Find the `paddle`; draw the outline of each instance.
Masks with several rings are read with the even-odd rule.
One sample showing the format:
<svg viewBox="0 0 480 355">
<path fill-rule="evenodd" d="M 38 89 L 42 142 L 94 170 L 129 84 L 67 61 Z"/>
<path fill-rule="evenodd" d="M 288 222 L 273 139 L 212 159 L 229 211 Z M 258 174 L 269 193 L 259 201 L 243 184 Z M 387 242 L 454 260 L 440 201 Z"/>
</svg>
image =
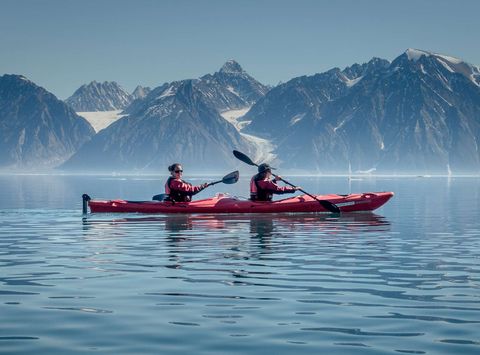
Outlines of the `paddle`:
<svg viewBox="0 0 480 355">
<path fill-rule="evenodd" d="M 320 200 L 313 195 L 312 195 L 301 189 L 298 190 L 309 196 L 320 203 L 324 208 L 333 213 L 340 213 L 340 211 L 339 207 L 329 201 L 325 200 Z M 249 165 L 255 166 L 259 167 L 257 166 L 259 165 L 252 161 L 249 157 L 242 153 L 238 151 L 234 150 L 233 153 L 236 158 L 240 160 Z M 286 184 L 292 187 L 298 187 L 294 185 L 287 181 L 282 178 L 281 180 Z M 278 176 L 272 173 L 272 174 L 276 179 L 277 177 Z"/>
<path fill-rule="evenodd" d="M 226 175 L 220 180 L 214 182 L 208 183 L 207 187 L 220 183 L 229 184 L 233 184 L 237 182 L 239 178 L 239 171 L 235 171 Z"/>
<path fill-rule="evenodd" d="M 239 173 L 237 170 L 226 175 L 220 180 L 209 183 L 208 183 L 206 187 L 212 186 L 219 183 L 229 184 L 233 184 L 237 182 L 239 178 Z M 168 194 L 159 194 L 152 197 L 152 200 L 163 201 L 168 197 Z"/>
</svg>

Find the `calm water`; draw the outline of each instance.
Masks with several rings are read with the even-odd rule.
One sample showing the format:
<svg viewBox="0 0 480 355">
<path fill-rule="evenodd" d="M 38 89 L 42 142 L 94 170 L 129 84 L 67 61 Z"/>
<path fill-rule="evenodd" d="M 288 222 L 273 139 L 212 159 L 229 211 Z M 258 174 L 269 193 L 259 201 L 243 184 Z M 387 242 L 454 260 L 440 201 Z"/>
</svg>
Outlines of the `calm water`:
<svg viewBox="0 0 480 355">
<path fill-rule="evenodd" d="M 160 191 L 164 181 L 151 177 L 0 176 L 0 353 L 64 354 L 97 353 L 133 354 L 148 353 L 250 353 L 399 354 L 480 354 L 480 178 L 371 178 L 350 181 L 346 178 L 290 178 L 312 192 L 332 192 L 393 191 L 397 194 L 388 204 L 374 213 L 348 214 L 337 217 L 326 215 L 200 215 L 188 216 L 97 214 L 82 220 L 80 195 L 86 191 L 93 197 L 148 199 Z M 221 186 L 202 192 L 203 197 L 220 190 L 244 196 L 249 182 L 242 180 L 237 185 Z"/>
</svg>

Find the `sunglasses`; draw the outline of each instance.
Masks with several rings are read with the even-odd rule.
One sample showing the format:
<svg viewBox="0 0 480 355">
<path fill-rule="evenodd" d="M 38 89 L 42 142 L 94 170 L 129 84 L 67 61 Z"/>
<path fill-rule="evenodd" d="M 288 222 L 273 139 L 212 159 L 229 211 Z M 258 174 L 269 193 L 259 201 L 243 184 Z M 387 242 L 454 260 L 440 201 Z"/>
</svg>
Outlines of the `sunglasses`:
<svg viewBox="0 0 480 355">
<path fill-rule="evenodd" d="M 176 170 L 173 172 L 178 173 L 183 173 L 183 170 Z"/>
</svg>

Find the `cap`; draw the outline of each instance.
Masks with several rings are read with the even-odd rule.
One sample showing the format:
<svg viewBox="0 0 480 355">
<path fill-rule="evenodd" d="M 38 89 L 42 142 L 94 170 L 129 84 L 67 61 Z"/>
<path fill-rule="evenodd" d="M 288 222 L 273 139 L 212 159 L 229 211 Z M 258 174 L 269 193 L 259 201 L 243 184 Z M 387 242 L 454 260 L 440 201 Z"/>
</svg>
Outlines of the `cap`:
<svg viewBox="0 0 480 355">
<path fill-rule="evenodd" d="M 265 163 L 263 163 L 258 166 L 258 172 L 261 173 L 266 171 L 270 171 L 275 168 L 273 168 L 269 165 Z"/>
</svg>

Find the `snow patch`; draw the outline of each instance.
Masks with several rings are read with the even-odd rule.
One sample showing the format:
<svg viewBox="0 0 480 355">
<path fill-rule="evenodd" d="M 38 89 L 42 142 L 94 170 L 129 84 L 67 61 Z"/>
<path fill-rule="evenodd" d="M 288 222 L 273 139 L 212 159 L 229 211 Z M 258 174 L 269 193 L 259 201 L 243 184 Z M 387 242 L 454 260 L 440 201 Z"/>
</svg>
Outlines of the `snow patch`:
<svg viewBox="0 0 480 355">
<path fill-rule="evenodd" d="M 253 145 L 255 152 L 253 159 L 255 161 L 268 161 L 270 162 L 275 160 L 276 156 L 273 152 L 275 147 L 269 140 L 243 133 L 240 133 L 242 137 L 243 137 L 247 140 Z"/>
<path fill-rule="evenodd" d="M 440 58 L 437 58 L 439 63 L 441 63 L 443 67 L 444 67 L 449 71 L 453 73 L 456 71 L 452 69 L 453 68 L 449 66 L 451 65 L 448 65 L 448 62 L 446 62 Z"/>
<path fill-rule="evenodd" d="M 408 59 L 415 62 L 420 59 L 421 56 L 430 56 L 430 53 L 420 50 L 410 48 L 406 50 L 405 54 L 407 55 Z"/>
<path fill-rule="evenodd" d="M 333 128 L 333 132 L 336 133 L 336 131 L 342 127 L 346 123 L 351 119 L 353 114 L 350 114 L 335 127 Z M 356 108 L 355 106 L 354 109 Z"/>
<path fill-rule="evenodd" d="M 249 122 L 250 121 L 238 121 L 238 119 L 245 115 L 250 109 L 252 107 L 246 107 L 246 108 L 235 110 L 230 110 L 222 112 L 221 115 L 223 118 L 235 126 L 235 128 L 239 131 L 245 127 Z"/>
<path fill-rule="evenodd" d="M 363 77 L 364 76 L 360 76 L 360 77 L 350 80 L 351 79 L 345 78 L 345 83 L 347 87 L 352 87 L 358 83 Z"/>
<path fill-rule="evenodd" d="M 419 60 L 421 56 L 425 56 L 427 57 L 432 56 L 436 58 L 438 60 L 445 63 L 445 62 L 456 65 L 464 63 L 461 59 L 454 57 L 426 51 L 415 49 L 409 48 L 405 52 L 409 60 L 415 61 Z"/>
<path fill-rule="evenodd" d="M 459 64 L 463 62 L 461 59 L 449 56 L 444 55 L 436 54 L 436 56 L 441 58 L 445 60 L 454 64 Z"/>
<path fill-rule="evenodd" d="M 296 124 L 298 122 L 302 120 L 306 113 L 300 113 L 302 114 L 298 114 L 292 117 L 292 119 L 290 121 L 289 125 L 292 126 Z"/>
<path fill-rule="evenodd" d="M 227 86 L 227 90 L 234 94 L 234 95 L 239 96 L 241 95 L 237 92 L 236 92 L 232 86 Z"/>
<path fill-rule="evenodd" d="M 239 121 L 239 118 L 243 117 L 250 109 L 252 107 L 247 107 L 242 109 L 225 111 L 221 113 L 221 116 L 235 127 L 242 137 L 246 139 L 253 147 L 255 152 L 253 159 L 255 161 L 275 161 L 276 155 L 272 153 L 275 147 L 269 140 L 248 134 L 243 133 L 240 131 L 252 121 Z"/>
<path fill-rule="evenodd" d="M 175 95 L 175 91 L 173 86 L 170 86 L 170 87 L 166 89 L 166 90 L 162 92 L 162 94 L 158 97 L 159 99 L 162 98 Z"/>
<path fill-rule="evenodd" d="M 86 119 L 92 126 L 97 133 L 122 117 L 127 116 L 120 114 L 123 110 L 116 110 L 112 111 L 106 111 L 84 112 L 75 112 L 80 116 Z"/>
</svg>

